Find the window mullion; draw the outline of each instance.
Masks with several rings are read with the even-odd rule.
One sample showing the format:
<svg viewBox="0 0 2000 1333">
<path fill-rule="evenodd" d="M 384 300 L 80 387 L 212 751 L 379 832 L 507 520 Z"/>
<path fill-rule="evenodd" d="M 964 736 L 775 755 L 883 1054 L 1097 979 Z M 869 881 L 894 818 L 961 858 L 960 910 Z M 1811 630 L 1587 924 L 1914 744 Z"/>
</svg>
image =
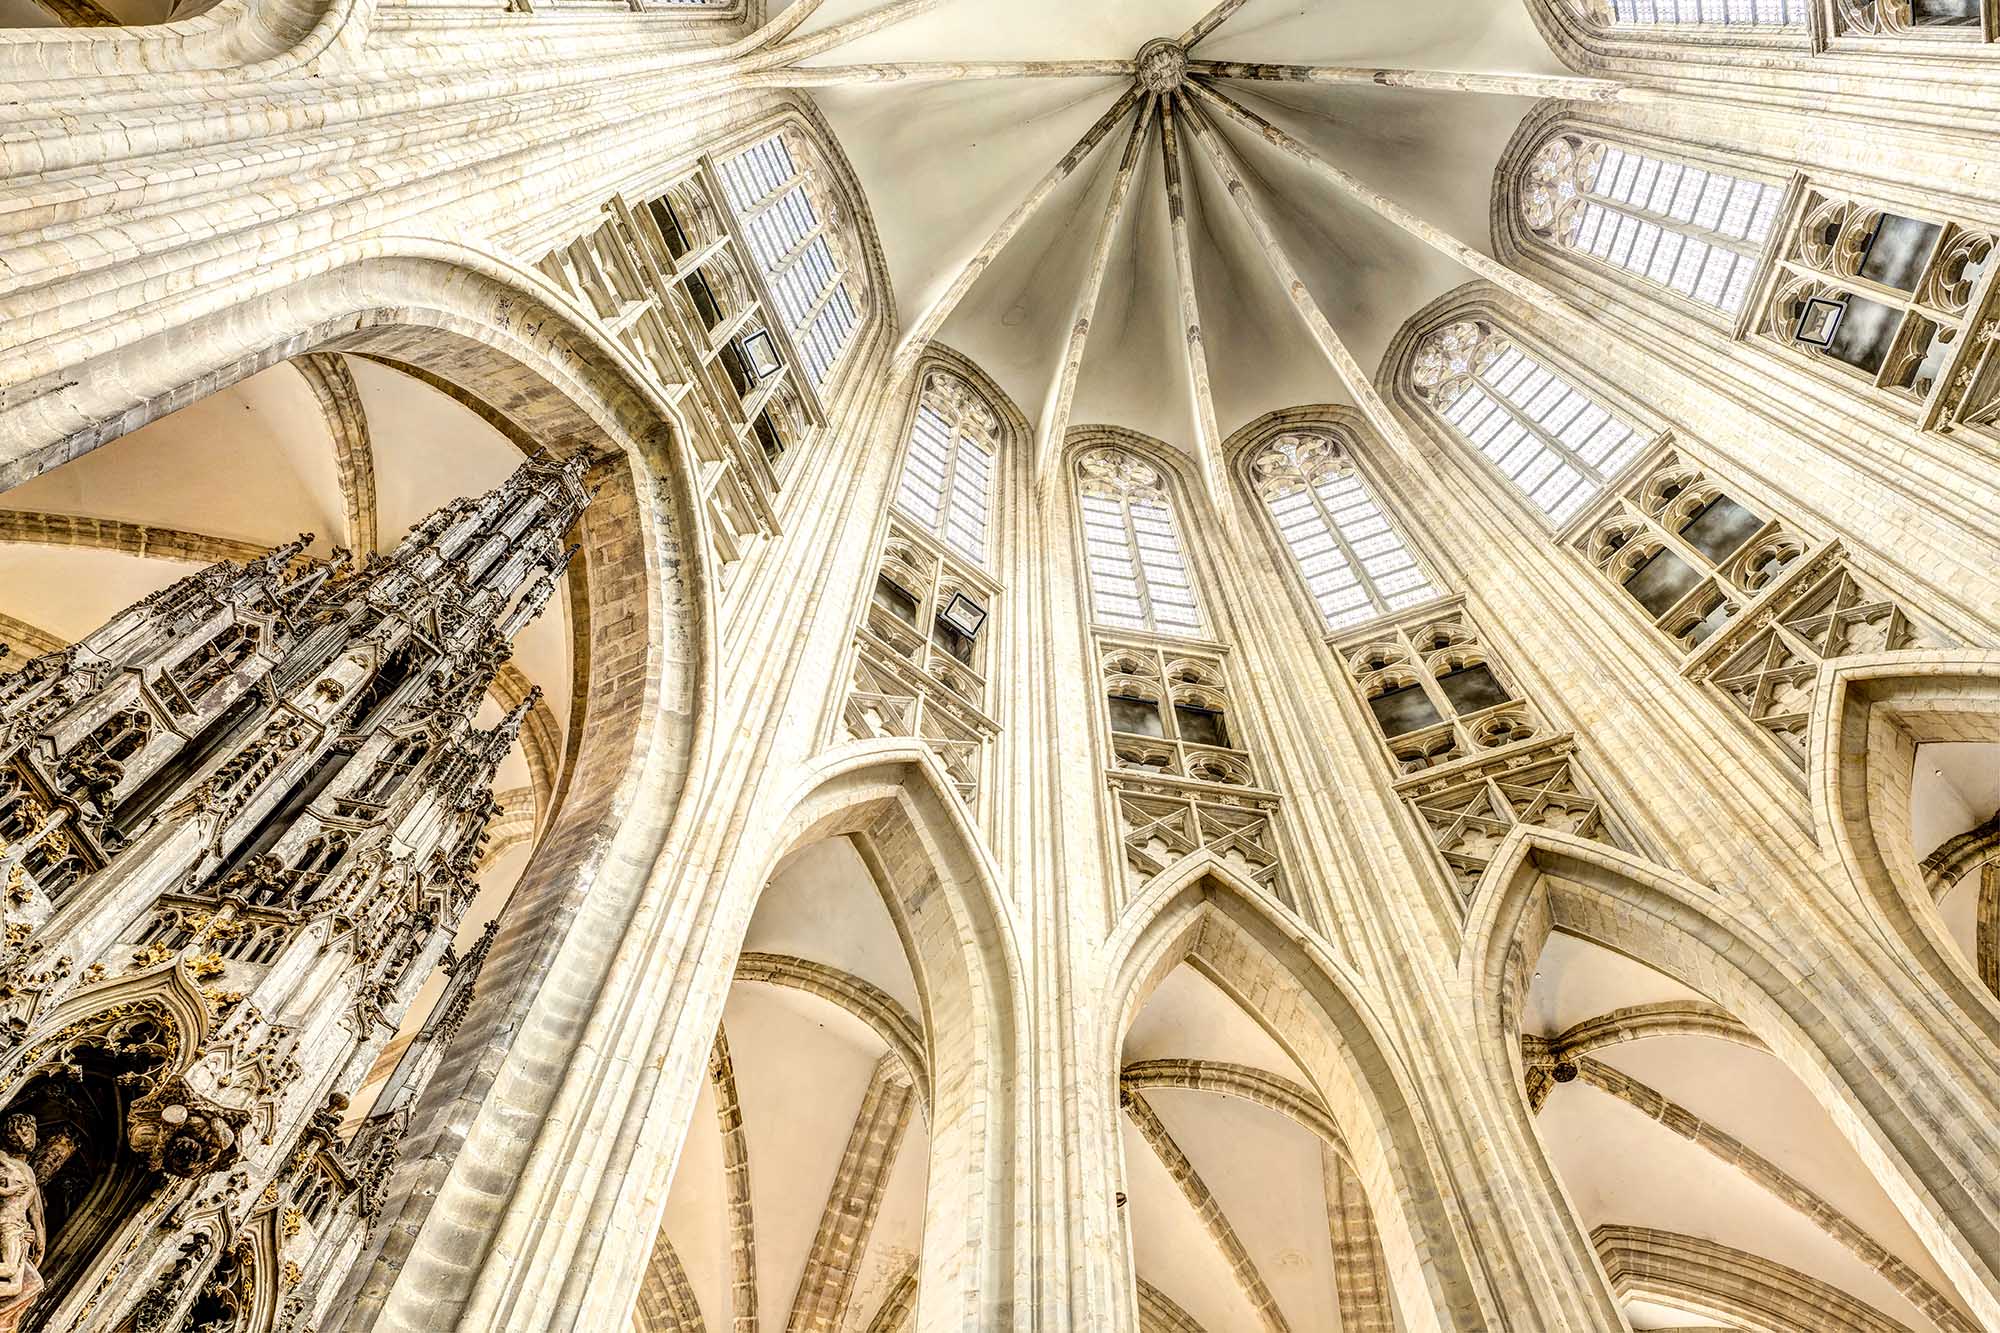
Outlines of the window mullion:
<svg viewBox="0 0 2000 1333">
<path fill-rule="evenodd" d="M 1547 432 L 1524 413 L 1496 386 L 1481 377 L 1478 381 L 1483 391 L 1504 411 L 1545 446 L 1575 469 L 1587 480 L 1600 487 L 1607 483 L 1607 478 L 1596 468 L 1589 464 L 1565 444 Z"/>
<path fill-rule="evenodd" d="M 1328 531 L 1346 559 L 1358 582 L 1368 597 L 1371 605 L 1379 612 L 1387 612 L 1389 608 L 1365 568 L 1360 557 L 1342 530 L 1340 525 L 1320 495 L 1316 485 L 1308 480 L 1306 487 L 1316 511 L 1320 513 Z"/>
</svg>

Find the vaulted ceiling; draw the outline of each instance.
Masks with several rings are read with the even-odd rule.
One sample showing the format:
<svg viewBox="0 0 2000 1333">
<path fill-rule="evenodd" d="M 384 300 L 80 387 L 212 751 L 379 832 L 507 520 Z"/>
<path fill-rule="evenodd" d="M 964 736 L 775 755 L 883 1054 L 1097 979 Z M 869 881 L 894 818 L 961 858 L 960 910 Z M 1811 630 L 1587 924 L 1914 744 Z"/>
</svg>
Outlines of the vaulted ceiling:
<svg viewBox="0 0 2000 1333">
<path fill-rule="evenodd" d="M 969 260 L 1039 181 L 1134 82 L 1130 75 L 934 79 L 907 79 L 810 89 L 858 171 L 884 244 L 904 331 L 915 328 Z M 1478 249 L 1487 249 L 1489 196 L 1497 156 L 1531 104 L 1530 98 L 1375 86 L 1224 80 L 1219 87 L 1329 161 Z M 1207 116 L 1332 327 L 1371 373 L 1394 330 L 1423 304 L 1472 275 L 1318 180 L 1308 169 L 1210 110 Z M 987 370 L 1033 420 L 1044 410 L 1131 128 L 1142 112 L 1135 108 L 1027 220 L 937 332 Z M 1154 116 L 1115 238 L 1069 421 L 1125 425 L 1189 449 L 1198 424 L 1186 377 L 1159 117 Z M 1210 160 L 1182 131 L 1190 254 L 1222 435 L 1272 409 L 1307 402 L 1352 401 L 1312 341 Z M 1194 59 L 1547 74 L 1560 69 L 1517 0 L 1415 7 L 1390 0 L 1253 0 L 1196 43 Z M 1070 0 L 1022 0 L 1002 6 L 945 4 L 820 57 L 810 65 L 1016 61 L 1130 60 L 1149 39 L 1182 36 L 1212 8 L 1208 0 L 1129 0 L 1083 5 Z M 810 33 L 866 9 L 861 0 L 829 0 L 801 30 Z"/>
</svg>

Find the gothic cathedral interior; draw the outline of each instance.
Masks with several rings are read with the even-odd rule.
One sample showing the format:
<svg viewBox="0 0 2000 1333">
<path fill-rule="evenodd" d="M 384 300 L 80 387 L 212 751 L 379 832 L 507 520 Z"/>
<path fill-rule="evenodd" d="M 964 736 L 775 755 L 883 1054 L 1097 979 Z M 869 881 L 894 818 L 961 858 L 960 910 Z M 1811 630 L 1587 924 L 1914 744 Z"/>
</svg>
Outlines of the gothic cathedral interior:
<svg viewBox="0 0 2000 1333">
<path fill-rule="evenodd" d="M 2000 0 L 0 0 L 0 1333 L 2000 1333 Z"/>
</svg>

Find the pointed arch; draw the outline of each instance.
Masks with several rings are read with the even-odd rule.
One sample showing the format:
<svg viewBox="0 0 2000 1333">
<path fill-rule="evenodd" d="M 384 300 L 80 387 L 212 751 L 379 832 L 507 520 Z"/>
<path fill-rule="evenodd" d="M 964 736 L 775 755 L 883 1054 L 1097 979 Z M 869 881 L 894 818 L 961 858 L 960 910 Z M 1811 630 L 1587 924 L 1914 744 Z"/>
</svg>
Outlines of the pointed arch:
<svg viewBox="0 0 2000 1333">
<path fill-rule="evenodd" d="M 1837 855 L 1864 912 L 1882 924 L 1950 1000 L 1950 1009 L 2000 1049 L 2000 1001 L 1980 978 L 2000 970 L 1991 952 L 2000 948 L 1992 930 L 1981 930 L 1978 958 L 1969 963 L 1946 934 L 1912 841 L 1910 795 L 1918 745 L 1933 741 L 2000 741 L 2000 651 L 1948 648 L 1843 660 L 1826 668 L 1811 732 L 1808 779 L 1819 841 Z"/>
<path fill-rule="evenodd" d="M 1190 522 L 1192 493 L 1158 441 L 1118 426 L 1073 427 L 1066 440 L 1063 463 L 1074 501 L 1078 529 L 1079 567 L 1085 571 L 1087 620 L 1107 627 L 1168 636 L 1202 637 L 1213 632 L 1214 616 L 1195 570 L 1201 563 Z"/>
<path fill-rule="evenodd" d="M 77 381 L 63 404 L 42 396 L 0 409 L 0 477 L 16 483 L 296 354 L 351 351 L 417 367 L 485 403 L 500 404 L 526 438 L 561 455 L 588 455 L 604 488 L 577 526 L 584 576 L 576 588 L 578 726 L 572 729 L 571 775 L 509 905 L 486 977 L 406 1138 L 404 1163 L 389 1191 L 379 1255 L 358 1262 L 333 1310 L 359 1299 L 411 1325 L 449 1322 L 480 1281 L 501 1279 L 483 1268 L 496 1233 L 531 1249 L 551 1211 L 540 1204 L 543 1180 L 524 1168 L 533 1153 L 576 1132 L 578 1118 L 551 1109 L 616 1065 L 611 1053 L 581 1048 L 582 1014 L 640 984 L 614 969 L 625 928 L 659 884 L 648 871 L 686 810 L 678 800 L 684 778 L 704 749 L 714 656 L 709 555 L 677 412 L 630 352 L 585 324 L 541 278 L 507 261 L 446 242 L 383 237 L 327 248 L 307 266 L 265 270 L 196 300 L 148 306 L 88 341 L 66 333 L 46 336 L 35 351 Z M 583 1175 L 602 1170 L 614 1143 L 564 1146 Z M 544 1076 L 572 1056 L 571 1084 Z M 526 1263 L 511 1274 L 562 1270 Z"/>
<path fill-rule="evenodd" d="M 934 754 L 905 738 L 854 742 L 817 757 L 785 796 L 738 841 L 744 852 L 715 896 L 722 904 L 698 966 L 704 974 L 730 975 L 764 884 L 792 852 L 833 838 L 850 840 L 881 895 L 914 980 L 924 1056 L 914 1082 L 928 1089 L 930 1162 L 916 1290 L 923 1324 L 1002 1329 L 1032 1318 L 1033 1302 L 1014 1251 L 1027 1225 L 1026 1169 L 1015 1158 L 1027 1148 L 1028 1094 L 1021 1046 L 1028 1029 L 1027 1004 L 1011 909 L 1000 894 L 994 866 Z M 689 1038 L 719 1019 L 720 995 L 692 995 L 676 1022 Z M 656 1230 L 663 1191 L 646 1202 Z M 761 979 L 778 979 L 765 960 L 755 960 Z M 676 1093 L 675 1110 L 694 1099 Z"/>
<path fill-rule="evenodd" d="M 1313 623 L 1322 634 L 1341 631 L 1446 595 L 1423 535 L 1412 530 L 1368 463 L 1377 447 L 1365 422 L 1353 408 L 1329 404 L 1272 411 L 1235 433 L 1223 449 L 1280 549 L 1281 559 L 1316 614 Z"/>
<path fill-rule="evenodd" d="M 1173 873 L 1162 875 L 1129 905 L 1105 949 L 1101 1068 L 1116 1069 L 1118 1044 L 1148 997 L 1173 968 L 1188 962 L 1259 1022 L 1304 1073 L 1345 1141 L 1366 1194 L 1387 1259 L 1398 1308 L 1412 1331 L 1483 1326 L 1497 1310 L 1455 1223 L 1454 1190 L 1432 1153 L 1407 1076 L 1359 978 L 1320 947 L 1307 924 L 1241 877 L 1212 851 L 1186 857 Z"/>
<path fill-rule="evenodd" d="M 1497 254 L 1518 266 L 1524 256 L 1556 268 L 1575 281 L 1614 289 L 1729 332 L 1736 326 L 1766 260 L 1789 198 L 1790 180 L 1761 161 L 1743 161 L 1710 148 L 1637 131 L 1614 119 L 1544 103 L 1526 116 L 1497 161 L 1490 210 Z"/>
<path fill-rule="evenodd" d="M 1558 833 L 1522 827 L 1509 833 L 1476 895 L 1460 954 L 1459 983 L 1475 1026 L 1487 1090 L 1504 1090 L 1500 1111 L 1557 1198 L 1553 1166 L 1534 1138 L 1521 1070 L 1520 1015 L 1543 943 L 1558 931 L 1635 960 L 1699 992 L 1729 1011 L 1803 1083 L 1940 1264 L 1974 1314 L 1988 1322 L 2000 1321 L 2000 1219 L 1991 1201 L 1969 1191 L 1940 1148 L 1936 1115 L 1962 1116 L 1967 1149 L 1984 1161 L 1992 1113 L 1944 1089 L 1927 1105 L 1917 1105 L 1909 1085 L 1937 1052 L 1923 1008 L 1913 1012 L 1880 974 L 1863 979 L 1865 963 L 1830 947 L 1797 957 L 1787 950 L 1759 909 L 1626 852 Z M 1581 1240 L 1574 1215 L 1561 1222 Z"/>
</svg>

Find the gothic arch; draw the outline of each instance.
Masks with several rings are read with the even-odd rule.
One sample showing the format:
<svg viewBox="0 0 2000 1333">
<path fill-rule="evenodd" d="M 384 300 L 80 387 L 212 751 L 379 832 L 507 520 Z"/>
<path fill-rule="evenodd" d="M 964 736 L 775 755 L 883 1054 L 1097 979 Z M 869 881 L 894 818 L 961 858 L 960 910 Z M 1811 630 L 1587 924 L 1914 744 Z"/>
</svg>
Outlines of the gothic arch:
<svg viewBox="0 0 2000 1333">
<path fill-rule="evenodd" d="M 1203 851 L 1157 879 L 1129 906 L 1103 952 L 1107 960 L 1100 1007 L 1103 1044 L 1091 1067 L 1115 1071 L 1124 1031 L 1165 976 L 1185 961 L 1238 1002 L 1312 1079 L 1311 1093 L 1324 1103 L 1364 1186 L 1393 1280 L 1398 1309 L 1414 1331 L 1480 1326 L 1496 1312 L 1477 1262 L 1465 1252 L 1453 1215 L 1451 1188 L 1433 1157 L 1403 1070 L 1360 979 L 1315 943 L 1310 927 L 1211 853 Z M 1284 1015 L 1283 1024 L 1260 1015 Z"/>
<path fill-rule="evenodd" d="M 1501 1091 L 1501 1111 L 1556 1198 L 1555 1169 L 1534 1140 L 1520 1069 L 1520 1013 L 1541 947 L 1557 930 L 1637 961 L 1705 995 L 1731 1013 L 1803 1083 L 1930 1250 L 1976 1315 L 1990 1321 L 2000 1314 L 2000 1285 L 1992 1280 L 2000 1230 L 1940 1157 L 1925 1112 L 1909 1105 L 1877 1039 L 1886 1032 L 1906 1047 L 1919 1039 L 1907 1012 L 1888 1014 L 1841 1019 L 1837 1002 L 1856 993 L 1855 968 L 1850 960 L 1793 959 L 1755 904 L 1739 904 L 1629 853 L 1545 830 L 1517 828 L 1495 858 L 1473 906 L 1459 959 L 1459 983 L 1480 1049 L 1487 1089 Z M 1952 1108 L 1982 1124 L 1980 1110 Z M 1571 1215 L 1560 1225 L 1578 1231 Z"/>
<path fill-rule="evenodd" d="M 1663 317 L 1699 321 L 1727 339 L 1743 317 L 1699 301 L 1660 282 L 1623 269 L 1572 246 L 1539 235 L 1527 222 L 1525 184 L 1543 148 L 1565 138 L 1600 142 L 1660 160 L 1722 174 L 1765 186 L 1774 212 L 1767 225 L 1775 242 L 1795 167 L 1749 153 L 1661 135 L 1630 124 L 1618 111 L 1556 102 L 1537 103 L 1523 119 L 1497 161 L 1490 196 L 1490 227 L 1494 254 L 1511 268 L 1527 272 L 1539 266 L 1559 274 L 1565 286 L 1607 293 L 1624 302 L 1650 306 Z M 1761 240 L 1744 248 L 1758 253 L 1749 270 L 1749 292 L 1755 292 L 1755 278 L 1768 262 L 1771 245 Z"/>
<path fill-rule="evenodd" d="M 1032 1318 L 1032 1295 L 1016 1288 L 1014 1250 L 1031 1202 L 1021 1187 L 1028 1121 L 1022 1047 L 1030 1023 L 1011 910 L 999 893 L 993 865 L 933 753 L 915 741 L 880 738 L 841 746 L 807 765 L 799 782 L 738 841 L 746 852 L 732 868 L 703 931 L 703 967 L 729 974 L 763 888 L 786 855 L 814 844 L 841 837 L 853 841 L 889 912 L 919 993 L 918 1032 L 888 1043 L 892 1052 L 920 1037 L 923 1067 L 913 1072 L 920 1087 L 928 1085 L 930 1164 L 915 1306 L 925 1327 L 1017 1327 Z M 690 998 L 676 1021 L 678 1037 L 689 1042 L 714 1027 L 722 998 Z M 755 958 L 755 980 L 771 979 L 771 969 Z M 676 1089 L 676 1108 L 692 1104 L 692 1095 Z M 894 1016 L 877 1012 L 873 1019 L 897 1025 Z"/>
<path fill-rule="evenodd" d="M 1891 658 L 1853 658 L 1831 666 L 1818 699 L 1808 780 L 1814 804 L 1814 824 L 1822 845 L 1835 852 L 1866 913 L 1881 922 L 1951 1002 L 1947 1010 L 1981 1035 L 1990 1048 L 2000 1048 L 2000 1002 L 1979 978 L 1990 973 L 2000 941 L 1982 929 L 1978 956 L 1970 965 L 1946 935 L 1911 841 L 1910 792 L 1917 746 L 1928 741 L 2000 741 L 2000 652 L 1957 649 L 1900 653 Z"/>
<path fill-rule="evenodd" d="M 604 991 L 619 935 L 648 892 L 647 868 L 668 840 L 682 781 L 703 748 L 713 655 L 706 548 L 674 417 L 625 350 L 575 320 L 536 275 L 460 247 L 420 240 L 349 245 L 318 274 L 257 277 L 236 290 L 125 320 L 122 345 L 67 365 L 76 344 L 61 340 L 36 350 L 72 382 L 0 418 L 8 481 L 18 481 L 277 362 L 308 351 L 357 351 L 416 367 L 500 412 L 540 447 L 592 455 L 605 486 L 577 529 L 587 574 L 578 607 L 582 715 L 566 793 L 512 898 L 488 976 L 512 983 L 481 987 L 438 1081 L 439 1093 L 419 1111 L 388 1210 L 394 1221 L 373 1272 L 359 1266 L 375 1301 L 396 1284 L 392 1303 L 459 1300 L 483 1255 L 443 1242 L 424 1222 L 488 1234 L 493 1213 L 506 1208 L 530 1148 L 504 1125 L 546 1121 L 558 1088 L 524 1063 L 573 1048 L 580 1017 Z"/>
</svg>

